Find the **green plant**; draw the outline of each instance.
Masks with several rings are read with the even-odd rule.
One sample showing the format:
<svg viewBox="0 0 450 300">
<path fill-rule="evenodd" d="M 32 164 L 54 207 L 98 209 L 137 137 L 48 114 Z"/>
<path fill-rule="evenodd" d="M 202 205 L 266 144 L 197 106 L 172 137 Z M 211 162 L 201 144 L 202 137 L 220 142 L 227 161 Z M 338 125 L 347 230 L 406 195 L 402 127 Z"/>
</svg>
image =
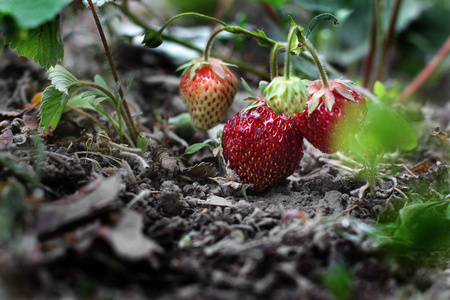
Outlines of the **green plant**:
<svg viewBox="0 0 450 300">
<path fill-rule="evenodd" d="M 5 0 L 0 3 L 0 21 L 3 26 L 3 33 L 6 43 L 17 50 L 17 53 L 33 59 L 43 67 L 49 68 L 49 79 L 52 80 L 53 85 L 47 88 L 43 94 L 41 110 L 41 126 L 45 132 L 49 128 L 55 129 L 70 99 L 82 88 L 88 88 L 96 89 L 96 93 L 90 95 L 96 97 L 96 101 L 86 101 L 79 106 L 83 108 L 91 108 L 105 115 L 111 122 L 122 140 L 125 138 L 130 145 L 135 145 L 138 136 L 137 130 L 127 104 L 126 97 L 133 77 L 128 82 L 127 92 L 124 93 L 121 86 L 122 80 L 119 79 L 103 29 L 96 11 L 97 9 L 92 0 L 86 0 L 92 13 L 105 49 L 111 71 L 116 82 L 113 92 L 110 92 L 104 80 L 99 78 L 95 83 L 81 82 L 66 70 L 56 65 L 58 61 L 62 60 L 64 52 L 60 26 L 60 19 L 59 15 L 63 8 L 71 2 L 71 0 L 56 1 L 46 0 L 29 1 L 19 0 Z M 105 99 L 112 104 L 117 114 L 117 119 L 113 119 L 99 104 Z M 128 133 L 124 129 L 122 123 L 127 125 Z M 83 102 L 78 98 L 78 103 Z M 94 121 L 94 117 L 88 116 Z"/>
<path fill-rule="evenodd" d="M 125 138 L 130 145 L 134 145 L 134 142 L 127 132 L 122 128 L 123 104 L 124 100 L 130 89 L 134 76 L 133 74 L 127 81 L 127 88 L 122 97 L 119 93 L 119 89 L 122 83 L 122 79 L 118 81 L 111 93 L 105 81 L 100 75 L 95 75 L 94 82 L 80 81 L 63 67 L 57 64 L 55 67 L 51 67 L 48 72 L 49 79 L 52 81 L 52 85 L 47 88 L 42 95 L 41 115 L 41 120 L 40 124 L 45 132 L 49 128 L 56 128 L 67 105 L 71 106 L 95 111 L 103 115 L 110 121 L 117 133 L 121 138 Z M 100 103 L 104 101 L 109 102 L 115 110 L 117 115 L 117 120 L 110 115 Z M 90 118 L 106 130 L 104 126 L 94 118 Z"/>
</svg>

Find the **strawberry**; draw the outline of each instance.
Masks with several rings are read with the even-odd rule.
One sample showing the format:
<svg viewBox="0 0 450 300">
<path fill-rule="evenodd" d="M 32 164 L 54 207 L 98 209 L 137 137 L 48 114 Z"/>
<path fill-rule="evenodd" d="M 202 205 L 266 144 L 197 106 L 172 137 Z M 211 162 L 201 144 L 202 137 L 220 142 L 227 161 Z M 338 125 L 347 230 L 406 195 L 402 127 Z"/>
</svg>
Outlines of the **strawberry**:
<svg viewBox="0 0 450 300">
<path fill-rule="evenodd" d="M 201 130 L 208 130 L 221 122 L 224 118 L 228 110 L 232 103 L 238 87 L 238 82 L 235 76 L 224 63 L 217 59 L 211 58 L 207 61 L 201 58 L 198 58 L 180 67 L 185 69 L 180 82 L 180 91 L 181 97 L 187 108 L 191 116 L 194 127 Z"/>
<path fill-rule="evenodd" d="M 300 78 L 291 76 L 290 78 L 280 77 L 275 77 L 270 83 L 265 90 L 266 101 L 269 107 L 276 113 L 283 113 L 289 115 L 294 115 L 303 111 L 306 105 L 308 94 L 307 86 L 305 84 Z"/>
<path fill-rule="evenodd" d="M 226 123 L 223 131 L 222 138 L 223 155 L 230 168 L 238 175 L 243 183 L 254 185 L 248 189 L 248 192 L 256 193 L 283 180 L 293 173 L 303 156 L 303 138 L 295 122 L 294 118 L 283 114 L 276 114 L 266 104 L 262 103 L 258 106 L 255 106 L 242 110 Z"/>
<path fill-rule="evenodd" d="M 338 80 L 329 81 L 329 87 L 325 88 L 321 80 L 311 82 L 309 89 L 309 95 L 306 109 L 303 112 L 296 114 L 296 121 L 300 130 L 305 138 L 316 148 L 325 153 L 334 153 L 338 151 L 343 150 L 347 147 L 349 136 L 356 134 L 358 130 L 361 126 L 367 112 L 367 108 L 365 99 L 348 86 L 344 81 Z"/>
</svg>

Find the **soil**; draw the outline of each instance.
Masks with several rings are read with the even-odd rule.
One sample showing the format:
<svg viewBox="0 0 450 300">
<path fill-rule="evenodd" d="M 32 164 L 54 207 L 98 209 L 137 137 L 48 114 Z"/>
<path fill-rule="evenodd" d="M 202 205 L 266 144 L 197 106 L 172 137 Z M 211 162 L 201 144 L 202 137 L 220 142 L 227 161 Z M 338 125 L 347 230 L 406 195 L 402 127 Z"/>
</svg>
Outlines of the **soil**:
<svg viewBox="0 0 450 300">
<path fill-rule="evenodd" d="M 365 180 L 358 180 L 342 156 L 322 154 L 305 141 L 305 155 L 294 174 L 281 183 L 247 199 L 240 192 L 240 184 L 226 177 L 223 167 L 207 148 L 189 156 L 182 155 L 187 145 L 215 136 L 215 132 L 184 135 L 167 123 L 168 118 L 186 111 L 178 95 L 178 76 L 173 65 L 155 53 L 119 43 L 114 49 L 121 76 L 127 78 L 133 71 L 137 74 L 129 97 L 143 130 L 151 140 L 147 151 L 142 155 L 105 135 L 88 119 L 72 111 L 65 113 L 58 128 L 45 138 L 37 132 L 38 108 L 28 106 L 32 96 L 49 85 L 45 70 L 6 48 L 0 60 L 0 150 L 0 175 L 4 199 L 14 199 L 16 206 L 1 211 L 15 216 L 13 232 L 6 240 L 2 235 L 0 295 L 1 299 L 306 299 L 450 299 L 449 255 L 444 251 L 406 253 L 402 260 L 380 250 L 380 242 L 372 236 L 377 225 L 396 221 L 399 210 L 410 200 L 404 193 L 426 182 L 433 184 L 447 171 L 442 148 L 428 133 L 421 135 L 418 150 L 397 155 L 398 173 L 378 180 L 373 195 Z M 76 39 L 66 44 L 66 55 L 63 65 L 80 78 L 92 78 L 95 73 L 106 73 L 101 56 L 89 47 L 77 52 Z M 430 130 L 434 127 L 449 128 L 450 104 L 438 109 L 429 104 L 427 118 L 421 124 Z M 240 90 L 227 119 L 246 106 L 244 92 Z M 411 262 L 421 256 L 420 265 Z"/>
</svg>

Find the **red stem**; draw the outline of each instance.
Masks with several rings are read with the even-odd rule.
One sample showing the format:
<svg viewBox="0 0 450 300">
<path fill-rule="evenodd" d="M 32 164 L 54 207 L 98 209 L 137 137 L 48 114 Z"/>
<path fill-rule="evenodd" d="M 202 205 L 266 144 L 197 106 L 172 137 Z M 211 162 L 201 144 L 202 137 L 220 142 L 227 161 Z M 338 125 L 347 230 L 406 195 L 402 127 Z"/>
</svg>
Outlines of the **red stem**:
<svg viewBox="0 0 450 300">
<path fill-rule="evenodd" d="M 392 39 L 395 29 L 395 25 L 397 21 L 398 15 L 400 8 L 402 0 L 396 0 L 394 5 L 394 9 L 391 16 L 388 29 L 384 38 L 382 51 L 380 61 L 378 65 L 377 74 L 377 80 L 381 81 L 383 79 L 385 67 L 386 67 L 388 50 L 389 50 Z"/>
<path fill-rule="evenodd" d="M 397 101 L 403 101 L 407 99 L 412 96 L 416 92 L 417 92 L 431 75 L 437 68 L 449 53 L 450 51 L 450 37 L 449 37 L 439 51 L 428 64 L 411 83 L 410 83 L 396 100 Z"/>
<path fill-rule="evenodd" d="M 372 15 L 370 38 L 369 51 L 365 63 L 363 73 L 363 86 L 368 89 L 371 82 L 372 67 L 374 63 L 377 46 L 378 26 L 378 20 L 377 11 L 378 13 L 377 1 L 373 0 Z"/>
</svg>

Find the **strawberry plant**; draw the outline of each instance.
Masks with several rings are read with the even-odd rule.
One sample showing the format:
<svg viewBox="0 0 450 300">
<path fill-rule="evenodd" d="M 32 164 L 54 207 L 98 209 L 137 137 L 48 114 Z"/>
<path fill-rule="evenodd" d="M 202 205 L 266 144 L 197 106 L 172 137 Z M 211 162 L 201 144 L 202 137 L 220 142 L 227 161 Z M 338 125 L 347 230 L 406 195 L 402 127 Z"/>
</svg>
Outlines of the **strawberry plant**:
<svg viewBox="0 0 450 300">
<path fill-rule="evenodd" d="M 313 0 L 193 1 L 109 0 L 50 1 L 0 0 L 0 22 L 4 43 L 8 43 L 0 62 L 0 259 L 0 294 L 9 299 L 48 298 L 145 298 L 158 299 L 199 298 L 246 298 L 289 299 L 308 298 L 364 299 L 368 290 L 374 298 L 410 297 L 441 298 L 448 261 L 450 218 L 448 105 L 442 101 L 430 107 L 434 95 L 426 90 L 427 101 L 420 103 L 407 102 L 434 70 L 445 71 L 450 45 L 447 41 L 423 72 L 405 89 L 402 83 L 416 62 L 401 66 L 413 56 L 399 49 L 422 42 L 426 49 L 439 34 L 425 27 L 430 40 L 412 31 L 401 39 L 413 38 L 415 42 L 391 41 L 426 3 L 412 0 L 398 13 L 401 0 L 389 1 L 317 1 Z M 242 87 L 251 95 L 245 99 L 234 99 Z M 205 13 L 183 11 L 202 3 Z M 177 26 L 174 21 L 193 17 L 197 27 L 190 28 L 192 19 Z M 177 12 L 159 9 L 169 2 L 177 8 Z M 313 19 L 305 29 L 293 21 Z M 35 60 L 45 71 L 20 57 L 16 53 Z M 173 50 L 174 43 L 194 52 Z M 391 58 L 388 45 L 397 47 Z M 260 85 L 257 96 L 250 88 Z M 103 73 L 105 61 L 111 74 Z M 365 25 L 374 26 L 369 34 Z M 389 80 L 381 80 L 390 71 Z"/>
</svg>

